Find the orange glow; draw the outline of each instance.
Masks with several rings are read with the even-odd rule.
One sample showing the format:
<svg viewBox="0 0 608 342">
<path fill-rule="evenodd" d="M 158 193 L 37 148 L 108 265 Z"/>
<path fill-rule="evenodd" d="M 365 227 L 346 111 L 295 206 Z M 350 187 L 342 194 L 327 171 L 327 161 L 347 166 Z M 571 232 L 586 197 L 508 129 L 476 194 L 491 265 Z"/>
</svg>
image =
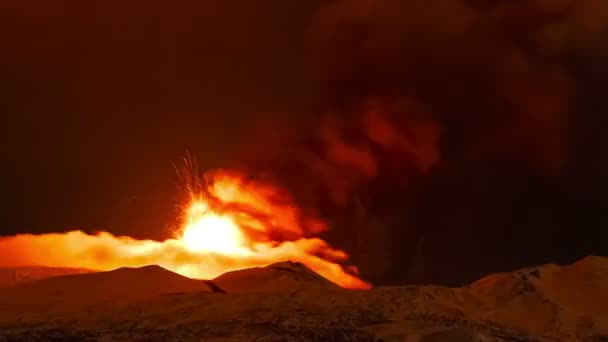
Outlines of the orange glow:
<svg viewBox="0 0 608 342">
<path fill-rule="evenodd" d="M 199 217 L 195 219 L 191 217 L 183 232 L 182 240 L 186 248 L 194 252 L 212 252 L 236 254 L 243 250 L 245 240 L 244 236 L 236 224 L 230 218 L 212 213 L 202 212 Z M 192 208 L 196 208 L 199 204 L 195 203 Z"/>
<path fill-rule="evenodd" d="M 371 286 L 358 278 L 354 268 L 346 269 L 339 264 L 349 259 L 345 252 L 335 249 L 314 235 L 326 228 L 321 219 L 305 216 L 286 191 L 270 185 L 247 180 L 242 174 L 223 171 L 208 174 L 205 188 L 191 194 L 191 201 L 185 210 L 182 225 L 173 238 L 160 242 L 148 240 L 138 240 L 128 237 L 118 237 L 105 232 L 89 235 L 79 231 L 39 235 L 20 235 L 0 239 L 0 249 L 3 255 L 0 259 L 0 267 L 31 265 L 84 268 L 102 270 L 109 270 L 121 267 L 138 267 L 155 264 L 189 277 L 200 279 L 212 279 L 226 272 L 253 267 L 262 267 L 270 264 L 289 260 L 302 263 L 329 280 L 345 288 L 365 289 Z"/>
</svg>

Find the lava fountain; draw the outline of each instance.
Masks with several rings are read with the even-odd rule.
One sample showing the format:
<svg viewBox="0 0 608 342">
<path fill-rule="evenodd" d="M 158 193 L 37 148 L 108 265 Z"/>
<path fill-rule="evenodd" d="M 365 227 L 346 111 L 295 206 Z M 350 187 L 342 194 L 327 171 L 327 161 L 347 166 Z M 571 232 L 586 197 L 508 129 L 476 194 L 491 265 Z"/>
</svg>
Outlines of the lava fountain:
<svg viewBox="0 0 608 342">
<path fill-rule="evenodd" d="M 365 289 L 371 286 L 358 277 L 356 268 L 341 266 L 349 258 L 346 253 L 331 246 L 325 241 L 315 236 L 326 228 L 323 221 L 304 213 L 284 189 L 268 184 L 248 180 L 244 174 L 232 171 L 215 171 L 207 174 L 198 186 L 189 187 L 190 199 L 185 208 L 181 226 L 172 238 L 163 241 L 139 240 L 123 236 L 115 236 L 107 232 L 102 232 L 92 235 L 79 231 L 38 235 L 23 234 L 10 237 L 0 238 L 0 249 L 3 255 L 0 261 L 0 266 L 7 267 L 30 265 L 85 268 L 99 270 L 109 270 L 122 267 L 139 267 L 155 264 L 191 278 L 211 279 L 226 272 L 255 267 L 262 267 L 276 262 L 289 261 L 300 262 L 329 280 L 345 288 Z"/>
</svg>

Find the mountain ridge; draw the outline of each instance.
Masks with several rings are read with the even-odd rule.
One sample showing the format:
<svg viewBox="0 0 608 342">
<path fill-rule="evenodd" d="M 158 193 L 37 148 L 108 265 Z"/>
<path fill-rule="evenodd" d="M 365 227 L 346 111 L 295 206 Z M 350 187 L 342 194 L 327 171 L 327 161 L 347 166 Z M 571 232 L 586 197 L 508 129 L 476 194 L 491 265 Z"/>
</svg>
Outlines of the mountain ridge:
<svg viewBox="0 0 608 342">
<path fill-rule="evenodd" d="M 468 285 L 452 288 L 431 285 L 378 287 L 365 291 L 352 291 L 337 287 L 301 264 L 288 262 L 228 273 L 215 279 L 202 281 L 186 278 L 157 266 L 138 268 L 123 268 L 107 272 L 56 277 L 0 290 L 0 335 L 29 340 L 42 340 L 50 327 L 63 337 L 87 337 L 127 341 L 139 336 L 154 340 L 169 336 L 171 340 L 191 341 L 222 337 L 243 340 L 262 338 L 269 340 L 293 340 L 380 341 L 601 341 L 608 338 L 608 299 L 604 293 L 608 282 L 608 257 L 589 257 L 565 266 L 550 264 L 490 275 Z M 111 285 L 118 285 L 119 292 L 104 290 Z M 46 291 L 27 291 L 42 288 Z"/>
</svg>

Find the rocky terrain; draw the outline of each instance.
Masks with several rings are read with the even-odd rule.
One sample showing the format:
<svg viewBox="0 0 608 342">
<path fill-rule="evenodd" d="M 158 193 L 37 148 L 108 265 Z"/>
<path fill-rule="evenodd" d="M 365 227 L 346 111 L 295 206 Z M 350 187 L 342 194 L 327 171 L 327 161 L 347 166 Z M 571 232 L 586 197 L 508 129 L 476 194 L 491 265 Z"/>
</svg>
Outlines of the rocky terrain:
<svg viewBox="0 0 608 342">
<path fill-rule="evenodd" d="M 156 266 L 134 269 L 121 269 L 109 272 L 61 276 L 7 287 L 0 291 L 0 341 L 424 341 L 608 341 L 608 258 L 589 257 L 569 266 L 549 265 L 490 276 L 464 287 L 448 288 L 432 286 L 380 287 L 367 291 L 348 291 L 335 286 L 300 264 L 282 263 L 262 268 L 228 273 L 210 281 L 200 281 L 183 277 Z"/>
</svg>

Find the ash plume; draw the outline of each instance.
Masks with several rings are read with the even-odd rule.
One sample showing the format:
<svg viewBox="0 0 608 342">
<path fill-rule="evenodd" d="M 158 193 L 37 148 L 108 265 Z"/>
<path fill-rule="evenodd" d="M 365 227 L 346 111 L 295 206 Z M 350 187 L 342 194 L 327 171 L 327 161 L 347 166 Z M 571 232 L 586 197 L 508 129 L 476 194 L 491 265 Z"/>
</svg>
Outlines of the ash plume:
<svg viewBox="0 0 608 342">
<path fill-rule="evenodd" d="M 526 221 L 521 227 L 513 228 L 513 223 L 495 224 L 499 216 L 512 209 L 501 202 L 485 204 L 486 191 L 497 191 L 496 198 L 514 199 L 529 195 L 530 179 L 559 183 L 568 175 L 571 159 L 577 148 L 573 128 L 584 114 L 579 102 L 587 87 L 579 72 L 582 63 L 595 63 L 607 52 L 602 38 L 608 31 L 608 3 L 597 0 L 536 0 L 532 1 L 452 0 L 418 0 L 400 1 L 340 0 L 324 5 L 311 30 L 312 55 L 322 90 L 322 115 L 311 115 L 310 125 L 294 129 L 277 124 L 262 130 L 242 160 L 253 176 L 271 179 L 290 188 L 304 206 L 330 217 L 334 230 L 329 233 L 349 251 L 367 279 L 382 282 L 406 281 L 402 272 L 393 271 L 416 257 L 407 251 L 428 255 L 423 249 L 439 248 L 426 238 L 428 232 L 446 239 L 459 231 L 479 236 L 479 230 L 494 232 L 500 238 L 533 225 L 538 216 L 549 215 L 562 206 L 546 199 L 554 190 L 541 190 L 531 196 L 546 204 L 533 214 L 515 207 L 512 220 Z M 393 260 L 394 265 L 381 268 L 374 261 L 366 268 L 365 259 L 379 260 L 380 256 Z M 550 223 L 540 228 L 543 236 L 556 226 Z M 477 213 L 482 219 L 470 221 L 468 211 Z M 458 178 L 470 178 L 470 185 L 460 185 Z M 497 186 L 501 183 L 513 182 L 513 188 Z M 427 268 L 422 265 L 411 265 L 412 269 Z M 442 259 L 451 252 L 440 251 Z"/>
<path fill-rule="evenodd" d="M 420 103 L 430 109 L 445 134 L 442 145 L 474 158 L 506 159 L 527 164 L 540 171 L 550 174 L 560 173 L 568 159 L 569 126 L 576 92 L 576 82 L 571 63 L 573 54 L 596 49 L 595 41 L 606 28 L 608 5 L 600 1 L 418 1 L 356 1 L 336 1 L 324 9 L 318 19 L 314 31 L 316 57 L 328 104 L 338 107 L 351 106 L 374 96 L 404 97 Z"/>
</svg>

